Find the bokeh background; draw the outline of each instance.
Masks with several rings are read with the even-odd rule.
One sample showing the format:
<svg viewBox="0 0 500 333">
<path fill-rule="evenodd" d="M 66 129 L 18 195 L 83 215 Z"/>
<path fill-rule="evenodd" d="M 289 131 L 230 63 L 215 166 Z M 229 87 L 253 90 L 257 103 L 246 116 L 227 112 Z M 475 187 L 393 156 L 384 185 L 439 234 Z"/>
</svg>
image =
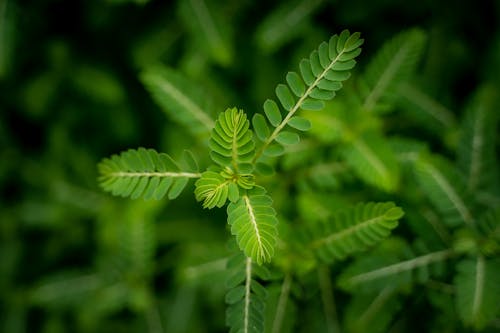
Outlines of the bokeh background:
<svg viewBox="0 0 500 333">
<path fill-rule="evenodd" d="M 227 236 L 223 212 L 210 212 L 210 220 L 188 191 L 173 205 L 166 200 L 155 202 L 120 200 L 103 193 L 98 189 L 96 165 L 102 158 L 129 148 L 150 147 L 177 156 L 182 150 L 196 145 L 195 140 L 167 117 L 138 79 L 143 68 L 160 63 L 180 71 L 209 96 L 220 111 L 236 105 L 251 114 L 258 110 L 287 72 L 322 41 L 344 29 L 361 32 L 366 41 L 359 62 L 362 67 L 385 40 L 405 29 L 418 26 L 428 33 L 428 45 L 419 73 L 426 91 L 458 116 L 471 93 L 484 81 L 500 87 L 500 1 L 493 1 L 303 0 L 299 1 L 133 0 L 0 0 L 0 331 L 8 333 L 35 332 L 224 332 L 223 284 L 213 283 L 223 276 L 223 262 L 218 261 L 224 254 Z M 403 123 L 402 127 L 433 145 L 433 138 L 412 123 Z M 211 272 L 210 279 L 198 278 L 207 272 Z"/>
</svg>

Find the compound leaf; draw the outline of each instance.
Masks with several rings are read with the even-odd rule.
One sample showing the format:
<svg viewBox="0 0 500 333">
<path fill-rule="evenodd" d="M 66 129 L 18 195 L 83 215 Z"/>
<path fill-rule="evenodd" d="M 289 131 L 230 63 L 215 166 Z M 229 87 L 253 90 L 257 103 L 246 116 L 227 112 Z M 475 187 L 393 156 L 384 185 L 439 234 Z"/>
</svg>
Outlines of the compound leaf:
<svg viewBox="0 0 500 333">
<path fill-rule="evenodd" d="M 398 224 L 398 220 L 404 215 L 403 210 L 399 207 L 395 206 L 393 202 L 379 203 L 368 202 L 370 203 L 360 203 L 354 207 L 339 212 L 333 216 L 313 226 L 309 227 L 310 246 L 319 258 L 326 262 L 330 262 L 343 259 L 353 253 L 364 250 L 368 247 L 374 245 L 387 237 Z"/>
<path fill-rule="evenodd" d="M 238 171 L 238 166 L 251 161 L 254 154 L 254 149 L 255 145 L 253 139 L 253 133 L 249 128 L 249 122 L 245 113 L 241 110 L 235 108 L 231 108 L 220 114 L 212 131 L 209 146 L 211 150 L 210 155 L 213 161 L 221 167 L 232 167 L 234 171 Z"/>
<path fill-rule="evenodd" d="M 227 209 L 228 217 L 228 222 L 231 227 L 231 233 L 236 236 L 237 242 L 240 248 L 246 255 L 259 264 L 270 262 L 273 256 L 277 235 L 277 224 L 276 211 L 271 207 L 272 201 L 263 188 L 256 185 L 253 189 L 242 195 L 238 201 L 230 204 Z"/>
<path fill-rule="evenodd" d="M 154 199 L 158 200 L 162 198 L 168 193 L 169 199 L 175 199 L 182 191 L 190 178 L 198 178 L 202 175 L 196 172 L 182 171 L 178 164 L 169 156 L 163 153 L 158 153 L 152 149 L 140 148 L 136 150 L 132 149 L 104 159 L 99 163 L 98 168 L 100 174 L 99 179 L 100 186 L 106 191 L 118 196 L 136 198 L 142 196 L 145 200 Z M 193 160 L 191 163 L 197 164 Z"/>
</svg>

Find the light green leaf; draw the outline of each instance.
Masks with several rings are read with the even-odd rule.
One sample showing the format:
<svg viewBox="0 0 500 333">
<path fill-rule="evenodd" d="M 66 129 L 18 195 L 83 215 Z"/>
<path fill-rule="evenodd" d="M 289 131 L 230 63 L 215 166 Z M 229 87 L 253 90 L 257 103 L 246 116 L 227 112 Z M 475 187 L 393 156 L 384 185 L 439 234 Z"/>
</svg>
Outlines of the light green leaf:
<svg viewBox="0 0 500 333">
<path fill-rule="evenodd" d="M 281 144 L 286 145 L 290 145 L 297 144 L 300 140 L 300 138 L 298 134 L 296 133 L 286 131 L 282 131 L 281 134 L 280 132 L 276 138 L 276 141 Z"/>
<path fill-rule="evenodd" d="M 264 153 L 264 155 L 272 157 L 275 157 L 283 155 L 285 151 L 284 147 L 281 144 L 275 143 L 266 147 L 266 148 L 263 153 Z"/>
<path fill-rule="evenodd" d="M 152 149 L 140 148 L 136 150 L 131 149 L 118 155 L 114 155 L 110 158 L 103 159 L 98 166 L 100 175 L 99 182 L 102 188 L 112 194 L 135 199 L 141 196 L 146 200 L 153 199 L 160 199 L 167 194 L 170 199 L 177 197 L 184 188 L 190 178 L 198 178 L 202 175 L 195 172 L 185 171 L 181 171 L 176 162 L 171 159 L 171 157 L 163 153 L 159 154 Z"/>
<path fill-rule="evenodd" d="M 228 223 L 231 227 L 231 233 L 236 236 L 237 242 L 240 248 L 246 255 L 259 264 L 270 262 L 274 254 L 274 247 L 276 242 L 277 234 L 276 226 L 278 222 L 276 218 L 276 213 L 271 205 L 272 201 L 263 188 L 257 186 L 245 194 L 241 196 L 240 200 L 235 203 L 230 203 L 227 210 L 228 214 Z"/>
<path fill-rule="evenodd" d="M 261 141 L 265 141 L 269 136 L 270 135 L 270 131 L 265 119 L 263 115 L 258 113 L 255 113 L 252 119 L 252 124 L 254 129 L 257 136 Z"/>
<path fill-rule="evenodd" d="M 297 97 L 301 97 L 305 92 L 305 86 L 302 80 L 299 75 L 295 72 L 289 72 L 286 77 L 286 80 L 289 86 L 292 91 Z"/>
<path fill-rule="evenodd" d="M 276 95 L 278 98 L 281 104 L 285 110 L 289 111 L 294 107 L 295 101 L 295 100 L 292 95 L 289 88 L 285 85 L 283 84 L 279 84 L 276 88 Z"/>
<path fill-rule="evenodd" d="M 267 99 L 263 105 L 264 111 L 268 119 L 272 126 L 276 127 L 281 123 L 282 119 L 281 113 L 277 104 L 273 100 Z"/>
<path fill-rule="evenodd" d="M 226 179 L 217 172 L 210 171 L 206 171 L 202 173 L 201 178 L 196 181 L 195 186 L 195 196 L 197 201 L 203 201 L 203 208 L 207 208 L 211 209 L 217 206 L 217 207 L 221 208 L 226 202 L 228 198 L 229 194 L 229 186 L 230 180 Z"/>
<path fill-rule="evenodd" d="M 311 123 L 308 119 L 301 117 L 295 116 L 291 118 L 290 119 L 287 124 L 292 127 L 298 130 L 303 131 L 308 131 L 311 127 Z"/>
<path fill-rule="evenodd" d="M 324 109 L 325 105 L 323 101 L 319 100 L 315 100 L 310 98 L 306 99 L 305 99 L 300 106 L 303 110 L 314 111 L 318 111 Z"/>
<path fill-rule="evenodd" d="M 253 134 L 249 127 L 249 122 L 245 113 L 241 109 L 231 108 L 220 114 L 212 131 L 209 146 L 211 150 L 210 155 L 214 162 L 223 168 L 228 167 L 232 168 L 234 171 L 238 171 L 240 164 L 245 164 L 251 161 L 254 154 L 255 145 L 253 139 Z"/>
</svg>

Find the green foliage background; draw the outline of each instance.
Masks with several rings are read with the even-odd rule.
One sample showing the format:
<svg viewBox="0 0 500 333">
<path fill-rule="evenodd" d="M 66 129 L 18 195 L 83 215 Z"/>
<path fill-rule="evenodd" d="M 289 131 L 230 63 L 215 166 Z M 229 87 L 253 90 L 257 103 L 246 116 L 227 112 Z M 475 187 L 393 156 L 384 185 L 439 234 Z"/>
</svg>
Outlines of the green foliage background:
<svg viewBox="0 0 500 333">
<path fill-rule="evenodd" d="M 277 274 L 268 284 L 270 317 L 284 285 L 291 289 L 291 301 L 285 308 L 284 318 L 300 317 L 305 323 L 286 318 L 279 329 L 283 331 L 335 331 L 335 321 L 347 332 L 385 332 L 466 332 L 473 328 L 493 333 L 500 328 L 498 312 L 484 315 L 495 319 L 468 318 L 466 306 L 456 308 L 454 295 L 464 304 L 471 303 L 459 288 L 470 283 L 475 264 L 467 231 L 454 229 L 461 217 L 450 214 L 433 180 L 434 170 L 468 170 L 470 153 L 459 151 L 469 143 L 467 124 L 472 124 L 480 108 L 491 110 L 485 137 L 490 154 L 486 156 L 483 183 L 464 185 L 476 211 L 489 211 L 482 225 L 490 225 L 493 231 L 477 251 L 493 257 L 481 265 L 485 266 L 492 295 L 498 294 L 498 227 L 500 199 L 498 176 L 498 93 L 500 85 L 500 4 L 496 1 L 469 2 L 458 5 L 453 1 L 277 1 L 273 2 L 192 0 L 186 1 L 59 1 L 51 0 L 29 1 L 0 0 L 0 275 L 0 332 L 224 332 L 226 263 L 229 254 L 225 212 L 218 210 L 205 211 L 187 190 L 175 202 L 120 199 L 105 194 L 98 188 L 96 164 L 104 157 L 135 147 L 149 147 L 179 158 L 184 149 L 191 149 L 205 165 L 210 158 L 202 143 L 208 129 L 178 126 L 184 121 L 162 111 L 148 91 L 147 69 L 164 64 L 189 79 L 192 98 L 200 100 L 212 120 L 229 106 L 243 109 L 250 115 L 262 111 L 262 102 L 273 97 L 276 84 L 320 43 L 344 29 L 361 32 L 365 42 L 354 75 L 361 75 L 384 43 L 402 31 L 417 27 L 426 33 L 426 44 L 412 80 L 384 100 L 392 110 L 382 108 L 366 118 L 339 111 L 342 121 L 361 133 L 362 142 L 375 145 L 378 140 L 398 136 L 425 142 L 434 155 L 418 158 L 415 179 L 397 182 L 408 167 L 404 160 L 391 163 L 387 180 L 367 173 L 353 144 L 338 152 L 355 172 L 339 177 L 346 165 L 306 164 L 296 156 L 309 156 L 314 163 L 329 159 L 329 151 L 318 157 L 307 143 L 277 166 L 288 176 L 267 189 L 278 207 L 284 208 L 279 219 L 316 220 L 342 207 L 361 201 L 395 201 L 406 213 L 393 238 L 353 260 L 332 266 L 321 266 L 311 274 L 312 258 L 300 258 L 294 268 L 295 284 Z M 438 273 L 418 271 L 417 277 L 403 275 L 357 295 L 350 279 L 368 261 L 374 266 L 387 265 L 431 252 L 446 258 L 445 246 L 470 256 L 456 267 L 446 261 L 432 268 Z M 312 134 L 323 142 L 338 143 L 337 127 L 314 112 Z M 357 321 L 358 315 L 373 304 L 374 299 L 385 304 L 375 321 Z M 333 305 L 340 319 L 325 316 L 323 308 L 333 304 L 317 298 L 333 288 L 337 297 Z M 392 149 L 409 155 L 424 149 L 414 142 L 398 141 Z M 415 100 L 426 102 L 423 107 L 443 117 L 432 120 Z M 377 152 L 386 161 L 392 161 L 384 147 Z M 279 235 L 294 234 L 283 225 Z M 290 189 L 302 194 L 291 201 Z M 444 174 L 454 180 L 452 171 Z"/>
</svg>

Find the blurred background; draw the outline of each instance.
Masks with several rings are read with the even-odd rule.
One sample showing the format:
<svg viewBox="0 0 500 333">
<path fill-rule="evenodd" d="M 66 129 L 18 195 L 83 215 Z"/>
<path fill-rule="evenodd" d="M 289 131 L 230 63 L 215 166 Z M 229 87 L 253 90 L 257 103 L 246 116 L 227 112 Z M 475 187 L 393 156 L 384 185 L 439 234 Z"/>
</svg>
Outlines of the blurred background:
<svg viewBox="0 0 500 333">
<path fill-rule="evenodd" d="M 343 30 L 360 31 L 365 41 L 359 61 L 361 68 L 387 39 L 406 28 L 419 27 L 428 33 L 428 46 L 419 73 L 426 91 L 458 116 L 471 93 L 482 81 L 500 84 L 500 1 L 303 0 L 299 1 L 135 0 L 0 0 L 0 332 L 14 333 L 29 332 L 224 332 L 224 285 L 212 283 L 223 276 L 226 234 L 224 212 L 203 212 L 188 190 L 173 206 L 166 199 L 159 202 L 121 200 L 101 192 L 97 185 L 97 163 L 103 158 L 128 148 L 149 147 L 177 156 L 186 148 L 196 150 L 197 141 L 169 119 L 141 84 L 138 76 L 144 68 L 160 63 L 181 72 L 209 96 L 216 110 L 237 106 L 251 113 L 261 109 L 262 102 L 272 95 L 276 84 L 282 82 L 286 73 L 322 41 Z M 411 124 L 402 124 L 412 130 Z"/>
</svg>

